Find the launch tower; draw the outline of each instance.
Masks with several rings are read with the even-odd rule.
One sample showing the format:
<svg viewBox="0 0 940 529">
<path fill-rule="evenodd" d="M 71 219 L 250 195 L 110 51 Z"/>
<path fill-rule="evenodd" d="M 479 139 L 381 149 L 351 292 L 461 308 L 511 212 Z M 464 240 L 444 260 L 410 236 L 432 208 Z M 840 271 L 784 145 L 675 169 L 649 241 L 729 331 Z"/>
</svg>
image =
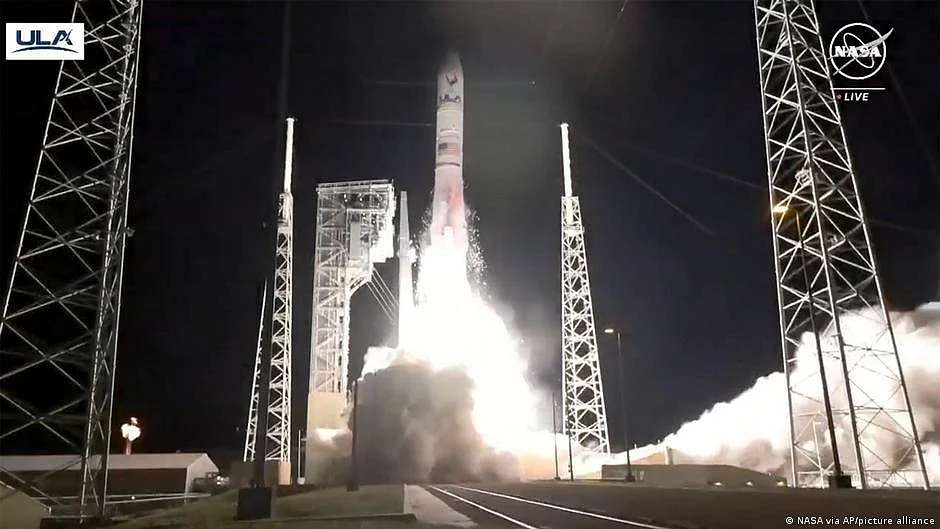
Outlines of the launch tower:
<svg viewBox="0 0 940 529">
<path fill-rule="evenodd" d="M 343 428 L 342 413 L 346 403 L 350 301 L 352 294 L 372 279 L 375 263 L 383 262 L 395 254 L 394 217 L 396 206 L 393 184 L 386 180 L 344 182 L 318 185 L 317 215 L 314 269 L 313 322 L 307 413 L 307 443 L 305 473 L 308 481 L 319 476 L 321 460 L 315 452 L 317 436 Z"/>
<path fill-rule="evenodd" d="M 564 431 L 574 442 L 596 453 L 609 453 L 610 449 L 590 286 L 582 222 L 578 197 L 572 194 L 568 124 L 561 124 L 563 161 L 564 193 L 561 203 L 562 277 L 562 354 Z"/>
<path fill-rule="evenodd" d="M 79 454 L 82 474 L 75 493 L 82 519 L 104 515 L 125 244 L 128 235 L 127 214 L 142 9 L 140 0 L 105 2 L 75 1 L 71 22 L 84 24 L 84 60 L 61 61 L 53 98 L 0 323 L 0 408 L 0 445 L 5 450 L 54 450 L 60 453 Z M 10 472 L 1 471 L 0 480 L 55 503 L 43 491 L 44 481 L 25 483 Z"/>
<path fill-rule="evenodd" d="M 273 296 L 272 343 L 267 429 L 265 440 L 264 460 L 280 461 L 279 483 L 290 484 L 291 425 L 292 301 L 293 211 L 292 182 L 294 118 L 288 118 L 284 173 L 284 187 L 279 199 L 276 255 Z M 255 457 L 255 441 L 258 424 L 261 376 L 262 346 L 260 342 L 262 320 L 259 326 L 259 339 L 255 365 L 246 434 L 244 461 L 253 461 Z"/>
<path fill-rule="evenodd" d="M 757 39 L 777 283 L 784 365 L 790 412 L 792 479 L 795 486 L 819 486 L 820 476 L 838 474 L 834 462 L 848 463 L 843 470 L 860 488 L 928 486 L 928 479 L 894 338 L 848 149 L 814 5 L 811 0 L 755 0 Z M 793 373 L 802 332 L 813 333 L 820 370 L 798 377 Z M 843 332 L 848 312 L 864 310 L 878 332 Z M 829 431 L 822 445 L 813 441 L 815 423 Z M 833 432 L 841 457 L 832 457 Z M 884 446 L 892 446 L 893 453 L 883 453 Z"/>
</svg>

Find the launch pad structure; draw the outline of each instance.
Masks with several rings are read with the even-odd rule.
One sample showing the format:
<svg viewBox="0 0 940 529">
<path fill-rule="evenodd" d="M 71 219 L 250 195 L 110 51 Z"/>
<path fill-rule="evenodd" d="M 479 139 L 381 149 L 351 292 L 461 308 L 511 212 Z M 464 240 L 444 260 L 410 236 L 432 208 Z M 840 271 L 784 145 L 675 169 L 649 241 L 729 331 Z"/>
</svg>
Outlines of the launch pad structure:
<svg viewBox="0 0 940 529">
<path fill-rule="evenodd" d="M 294 118 L 287 118 L 287 124 L 283 189 L 279 196 L 276 240 L 272 322 L 264 322 L 266 299 L 263 299 L 259 324 L 259 337 L 252 379 L 252 384 L 243 461 L 247 462 L 254 461 L 256 453 L 256 436 L 259 423 L 260 403 L 266 402 L 266 430 L 263 440 L 263 455 L 264 461 L 278 461 L 278 484 L 290 484 L 292 431 L 291 426 L 292 351 L 293 231 L 293 202 L 292 187 Z M 272 325 L 270 370 L 262 369 L 263 348 L 262 339 L 265 323 Z M 266 399 L 261 399 L 262 377 L 265 372 L 269 375 L 268 394 Z"/>
<path fill-rule="evenodd" d="M 779 309 L 783 361 L 788 393 L 792 485 L 797 486 L 848 486 L 850 478 L 861 488 L 900 487 L 929 487 L 928 477 L 867 225 L 815 9 L 813 0 L 755 0 L 754 6 Z M 805 330 L 813 333 L 819 370 L 796 377 L 797 350 Z M 866 337 L 860 330 L 844 332 L 852 314 L 861 310 L 879 330 Z M 827 441 L 821 445 L 815 427 L 818 422 L 828 426 Z M 852 450 L 834 456 L 838 446 Z M 878 446 L 891 446 L 893 453 L 885 453 Z M 848 462 L 845 474 L 839 464 Z"/>
<path fill-rule="evenodd" d="M 561 124 L 563 163 L 564 195 L 561 200 L 561 231 L 562 267 L 561 286 L 562 308 L 562 379 L 564 432 L 572 441 L 595 454 L 610 454 L 610 447 L 603 389 L 584 236 L 584 229 L 581 218 L 579 197 L 573 194 L 572 187 L 568 125 Z"/>
<path fill-rule="evenodd" d="M 394 220 L 396 201 L 393 185 L 388 179 L 320 184 L 317 188 L 317 209 L 314 274 L 311 357 L 307 406 L 305 475 L 308 480 L 320 473 L 322 461 L 315 452 L 316 436 L 325 435 L 344 429 L 342 413 L 346 405 L 348 385 L 350 300 L 353 294 L 372 279 L 375 264 L 383 262 L 395 255 Z"/>
<path fill-rule="evenodd" d="M 110 2 L 75 2 L 70 21 L 85 25 L 84 60 L 61 60 L 33 183 L 0 320 L 0 409 L 0 445 L 5 450 L 57 450 L 80 458 L 81 478 L 74 496 L 82 520 L 105 515 L 113 395 L 126 239 L 130 236 L 127 218 L 142 13 L 141 0 L 117 0 Z M 29 483 L 0 468 L 0 480 L 52 505 L 62 503 L 46 494 L 44 480 L 55 481 L 55 470 Z"/>
</svg>

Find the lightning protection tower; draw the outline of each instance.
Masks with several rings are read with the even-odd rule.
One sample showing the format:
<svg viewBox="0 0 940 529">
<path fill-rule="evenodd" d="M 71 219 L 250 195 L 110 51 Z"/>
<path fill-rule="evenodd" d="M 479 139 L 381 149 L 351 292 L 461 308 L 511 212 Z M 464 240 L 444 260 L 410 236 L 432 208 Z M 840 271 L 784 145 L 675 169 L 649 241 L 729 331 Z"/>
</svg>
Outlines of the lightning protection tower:
<svg viewBox="0 0 940 529">
<path fill-rule="evenodd" d="M 268 415 L 264 454 L 265 461 L 280 461 L 279 483 L 290 484 L 291 424 L 292 303 L 293 210 L 292 183 L 294 118 L 287 118 L 286 144 L 284 174 L 284 187 L 279 199 L 276 254 L 273 296 L 272 347 L 268 404 Z M 259 326 L 259 340 L 254 371 L 243 461 L 253 461 L 255 457 L 255 443 L 258 421 L 262 368 L 261 364 L 262 358 L 261 329 L 264 324 L 263 319 Z"/>
<path fill-rule="evenodd" d="M 49 450 L 76 455 L 76 462 L 67 468 L 80 467 L 81 477 L 75 494 L 82 518 L 104 516 L 112 406 L 125 244 L 128 234 L 127 213 L 142 8 L 139 0 L 105 2 L 75 2 L 71 21 L 84 24 L 84 60 L 62 60 L 53 98 L 0 323 L 0 405 L 4 409 L 0 423 L 0 444 L 6 450 Z M 4 470 L 1 479 L 32 494 L 45 496 L 43 479 L 28 483 Z"/>
<path fill-rule="evenodd" d="M 790 413 L 792 480 L 796 486 L 817 486 L 821 475 L 839 474 L 834 462 L 849 463 L 846 470 L 861 488 L 929 486 L 890 319 L 885 304 L 868 228 L 852 166 L 813 2 L 809 0 L 754 0 L 766 148 L 783 355 Z M 811 331 L 815 351 L 795 366 L 802 332 Z M 813 441 L 815 423 L 827 425 L 829 433 L 821 444 Z M 832 456 L 833 449 L 842 449 L 841 458 Z"/>
<path fill-rule="evenodd" d="M 395 198 L 393 184 L 385 179 L 337 183 L 325 183 L 318 186 L 316 235 L 314 269 L 313 321 L 307 413 L 307 440 L 343 429 L 342 412 L 346 404 L 348 377 L 350 301 L 353 293 L 372 279 L 374 264 L 384 262 L 395 254 L 394 224 Z M 316 451 L 317 442 L 307 442 L 305 476 L 309 483 L 321 475 L 321 466 L 330 456 L 321 457 Z"/>
<path fill-rule="evenodd" d="M 610 448 L 602 383 L 587 262 L 583 228 L 578 197 L 572 194 L 568 124 L 561 124 L 563 163 L 564 189 L 561 206 L 562 274 L 562 354 L 564 431 L 573 441 L 595 453 L 610 453 Z"/>
</svg>

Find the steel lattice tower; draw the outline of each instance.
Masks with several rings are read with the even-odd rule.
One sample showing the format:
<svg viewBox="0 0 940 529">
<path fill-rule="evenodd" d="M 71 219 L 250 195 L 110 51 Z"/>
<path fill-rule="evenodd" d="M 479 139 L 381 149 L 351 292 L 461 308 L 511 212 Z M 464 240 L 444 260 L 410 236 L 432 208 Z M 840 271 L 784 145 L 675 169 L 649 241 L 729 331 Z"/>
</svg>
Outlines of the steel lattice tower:
<svg viewBox="0 0 940 529">
<path fill-rule="evenodd" d="M 76 1 L 71 21 L 85 25 L 84 61 L 61 61 L 52 103 L 0 324 L 0 404 L 3 408 L 0 442 L 6 449 L 51 449 L 79 455 L 82 477 L 77 496 L 83 517 L 104 516 L 114 380 L 127 223 L 127 213 L 142 8 L 140 0 L 105 2 Z M 43 496 L 43 482 L 26 484 L 4 471 L 4 480 Z"/>
<path fill-rule="evenodd" d="M 796 353 L 803 331 L 811 331 L 828 381 L 834 427 L 841 460 L 860 487 L 928 486 L 927 477 L 900 362 L 848 149 L 813 2 L 809 0 L 755 0 L 756 29 L 771 207 L 775 214 L 772 223 L 783 351 L 790 415 L 792 476 L 795 486 L 814 485 L 834 468 L 829 434 L 821 446 L 813 442 L 814 424 L 830 424 L 819 408 L 824 407 L 821 371 L 806 368 L 818 362 L 813 354 L 796 370 Z M 863 329 L 848 312 L 859 311 L 867 328 Z M 877 447 L 894 445 L 890 454 Z"/>
<path fill-rule="evenodd" d="M 383 262 L 395 254 L 394 217 L 396 202 L 392 183 L 386 180 L 373 180 L 337 183 L 325 183 L 318 186 L 316 234 L 314 268 L 313 323 L 307 409 L 307 438 L 315 437 L 319 430 L 337 430 L 343 428 L 342 411 L 345 406 L 348 385 L 350 301 L 353 293 L 371 280 L 375 263 Z M 317 460 L 313 452 L 313 444 L 307 442 L 306 476 L 315 476 Z"/>
<path fill-rule="evenodd" d="M 371 279 L 375 263 L 382 262 L 394 255 L 394 224 L 395 198 L 392 183 L 385 181 L 322 184 L 318 186 L 318 209 L 314 279 L 314 319 L 310 382 L 310 390 L 346 394 L 347 388 L 349 313 L 349 300 L 352 294 Z"/>
<path fill-rule="evenodd" d="M 268 401 L 268 416 L 264 459 L 290 463 L 291 449 L 291 420 L 292 302 L 293 213 L 292 180 L 294 118 L 288 118 L 284 175 L 284 187 L 279 200 L 273 303 L 272 352 L 270 370 L 270 391 Z M 255 456 L 255 438 L 258 423 L 259 389 L 262 374 L 261 363 L 262 354 L 261 329 L 259 325 L 259 340 L 254 371 L 244 454 L 244 461 L 253 461 Z"/>
<path fill-rule="evenodd" d="M 248 462 L 253 461 L 254 457 L 255 436 L 257 431 L 258 415 L 258 411 L 260 396 L 258 386 L 262 375 L 261 365 L 262 367 L 262 346 L 265 308 L 267 301 L 267 284 L 265 283 L 262 293 L 262 297 L 261 314 L 259 319 L 258 336 L 256 351 L 256 356 L 252 378 L 252 387 L 250 395 L 250 402 L 247 422 L 245 446 L 243 452 L 243 461 Z"/>
<path fill-rule="evenodd" d="M 566 435 L 570 436 L 574 442 L 596 453 L 609 453 L 610 449 L 602 383 L 584 238 L 584 234 L 578 197 L 572 195 L 568 125 L 561 124 L 565 194 L 561 203 L 562 275 L 562 353 L 564 426 Z"/>
</svg>

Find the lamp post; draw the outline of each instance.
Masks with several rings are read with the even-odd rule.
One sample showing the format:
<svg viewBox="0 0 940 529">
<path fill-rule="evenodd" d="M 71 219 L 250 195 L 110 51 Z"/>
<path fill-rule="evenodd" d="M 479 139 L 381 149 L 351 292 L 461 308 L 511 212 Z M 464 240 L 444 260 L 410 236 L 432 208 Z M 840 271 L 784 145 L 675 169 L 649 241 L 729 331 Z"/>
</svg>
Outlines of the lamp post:
<svg viewBox="0 0 940 529">
<path fill-rule="evenodd" d="M 298 440 L 296 456 L 297 465 L 296 474 L 296 483 L 300 485 L 305 483 L 305 478 L 303 475 L 302 458 L 304 447 L 303 428 L 298 429 Z"/>
<path fill-rule="evenodd" d="M 127 422 L 121 426 L 121 434 L 125 441 L 125 446 L 124 455 L 131 455 L 132 451 L 132 444 L 141 434 L 141 430 L 138 424 L 138 421 L 136 417 L 131 417 L 128 424 Z"/>
<path fill-rule="evenodd" d="M 833 458 L 833 475 L 829 478 L 829 488 L 851 488 L 851 478 L 843 474 L 838 449 L 834 426 L 834 422 L 827 380 L 821 343 L 815 315 L 815 305 L 807 268 L 806 253 L 801 217 L 799 211 L 784 204 L 773 206 L 772 213 L 784 217 L 789 213 L 793 213 L 797 230 L 803 280 L 808 299 L 809 316 L 811 331 L 814 337 L 823 395 L 823 400 Z M 819 448 L 817 444 L 817 457 Z"/>
<path fill-rule="evenodd" d="M 621 333 L 619 329 L 609 327 L 604 329 L 604 334 L 612 334 L 616 335 L 618 354 L 620 382 L 620 393 L 623 435 L 626 454 L 626 464 L 627 466 L 625 480 L 627 482 L 635 482 L 635 478 L 632 471 L 632 467 L 630 451 L 630 441 L 628 429 L 628 417 L 625 394 L 625 380 Z"/>
<path fill-rule="evenodd" d="M 556 395 L 554 391 L 552 394 L 552 418 L 553 434 L 554 456 L 554 465 L 555 473 L 554 480 L 560 480 L 558 459 L 557 426 L 557 418 Z"/>
<path fill-rule="evenodd" d="M 569 467 L 569 480 L 574 482 L 573 461 L 573 445 L 572 436 L 570 428 L 566 428 L 567 432 L 568 449 Z M 565 423 L 568 424 L 567 416 L 566 418 Z"/>
<path fill-rule="evenodd" d="M 570 481 L 574 481 L 573 452 L 573 443 L 572 438 L 573 434 L 569 423 L 568 402 L 566 399 L 566 384 L 565 386 L 566 379 L 564 371 L 562 371 L 561 387 L 562 389 L 562 403 L 563 435 L 566 437 L 568 446 L 568 471 Z"/>
</svg>

